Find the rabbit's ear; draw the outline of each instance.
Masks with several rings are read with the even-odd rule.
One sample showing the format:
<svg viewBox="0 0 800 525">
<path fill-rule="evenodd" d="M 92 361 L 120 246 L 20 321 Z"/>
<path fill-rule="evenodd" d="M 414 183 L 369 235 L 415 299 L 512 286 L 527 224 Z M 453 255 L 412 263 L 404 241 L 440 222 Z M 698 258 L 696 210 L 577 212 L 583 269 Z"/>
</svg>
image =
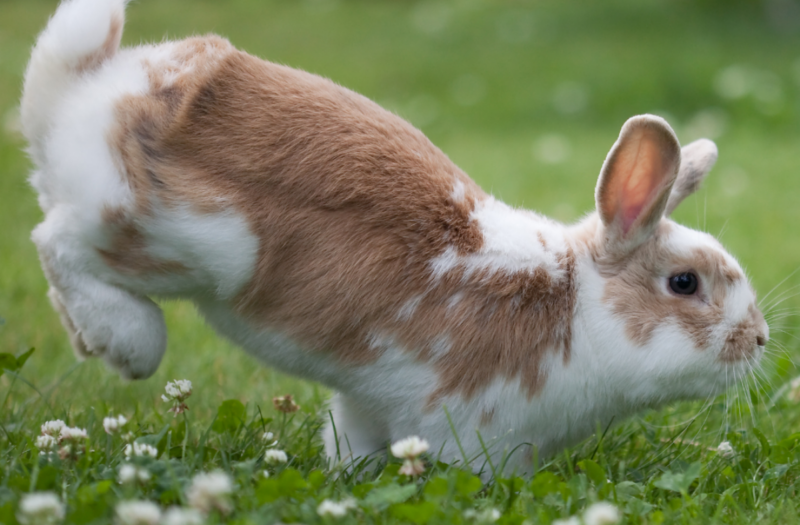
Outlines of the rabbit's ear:
<svg viewBox="0 0 800 525">
<path fill-rule="evenodd" d="M 680 168 L 677 178 L 670 195 L 665 211 L 665 216 L 669 216 L 683 200 L 699 188 L 701 183 L 714 165 L 718 156 L 718 151 L 714 142 L 707 139 L 700 139 L 682 147 Z"/>
<path fill-rule="evenodd" d="M 680 165 L 681 151 L 677 138 L 668 124 L 659 117 L 651 115 L 641 115 L 628 120 L 622 128 L 619 138 L 610 151 L 602 168 L 595 193 L 597 210 L 606 229 L 608 242 L 624 250 L 637 246 L 651 235 L 663 216 Z"/>
</svg>

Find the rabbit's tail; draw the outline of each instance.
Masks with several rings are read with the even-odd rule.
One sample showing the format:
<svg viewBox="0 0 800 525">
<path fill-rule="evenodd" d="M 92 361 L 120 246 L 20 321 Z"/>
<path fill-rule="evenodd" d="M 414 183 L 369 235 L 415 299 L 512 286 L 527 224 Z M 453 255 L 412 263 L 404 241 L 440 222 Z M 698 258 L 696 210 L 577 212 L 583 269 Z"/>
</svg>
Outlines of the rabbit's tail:
<svg viewBox="0 0 800 525">
<path fill-rule="evenodd" d="M 34 149 L 47 133 L 52 113 L 61 98 L 70 85 L 86 73 L 96 69 L 115 55 L 118 50 L 123 30 L 126 0 L 64 0 L 39 37 L 26 72 L 21 107 L 21 115 L 24 134 Z"/>
</svg>

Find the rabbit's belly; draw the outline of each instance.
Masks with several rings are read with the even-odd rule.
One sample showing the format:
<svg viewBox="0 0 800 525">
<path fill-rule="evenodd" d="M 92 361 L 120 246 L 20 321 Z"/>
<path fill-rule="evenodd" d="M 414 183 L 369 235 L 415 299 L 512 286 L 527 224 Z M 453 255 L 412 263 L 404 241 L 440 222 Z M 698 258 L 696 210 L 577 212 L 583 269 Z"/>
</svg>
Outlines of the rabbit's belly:
<svg viewBox="0 0 800 525">
<path fill-rule="evenodd" d="M 357 364 L 342 359 L 334 353 L 312 350 L 276 330 L 254 326 L 237 314 L 226 301 L 196 301 L 199 310 L 211 326 L 221 334 L 255 357 L 282 371 L 302 378 L 320 382 L 349 396 L 366 401 L 373 407 L 389 410 L 393 407 L 401 406 L 421 415 L 425 402 L 437 388 L 438 380 L 434 367 L 401 348 L 377 348 L 375 359 L 368 363 Z"/>
</svg>

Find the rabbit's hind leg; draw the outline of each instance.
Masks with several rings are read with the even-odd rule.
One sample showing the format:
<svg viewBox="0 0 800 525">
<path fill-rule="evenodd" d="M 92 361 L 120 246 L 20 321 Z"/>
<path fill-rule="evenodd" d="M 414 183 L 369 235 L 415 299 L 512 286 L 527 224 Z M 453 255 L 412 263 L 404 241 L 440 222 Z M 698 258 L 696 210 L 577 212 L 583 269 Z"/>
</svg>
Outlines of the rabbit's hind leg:
<svg viewBox="0 0 800 525">
<path fill-rule="evenodd" d="M 93 247 L 85 244 L 85 235 L 70 217 L 54 209 L 49 212 L 45 221 L 36 228 L 33 234 L 47 278 L 51 286 L 48 295 L 70 337 L 74 350 L 79 357 L 102 357 L 126 379 L 143 379 L 153 374 L 160 363 L 166 347 L 166 328 L 161 309 L 149 299 L 109 282 L 107 271 Z"/>
</svg>

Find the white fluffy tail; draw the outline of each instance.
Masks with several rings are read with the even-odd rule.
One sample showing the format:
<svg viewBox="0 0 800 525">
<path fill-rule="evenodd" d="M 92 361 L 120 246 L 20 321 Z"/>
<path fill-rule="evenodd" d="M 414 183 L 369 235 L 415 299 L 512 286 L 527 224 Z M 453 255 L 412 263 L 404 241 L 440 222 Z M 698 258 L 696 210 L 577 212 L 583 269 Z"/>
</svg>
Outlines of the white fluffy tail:
<svg viewBox="0 0 800 525">
<path fill-rule="evenodd" d="M 33 50 L 25 78 L 21 109 L 23 131 L 31 146 L 34 159 L 41 153 L 40 144 L 47 132 L 51 114 L 66 89 L 83 74 L 96 68 L 116 54 L 121 39 L 124 22 L 124 11 L 127 0 L 64 0 L 40 36 Z"/>
</svg>

